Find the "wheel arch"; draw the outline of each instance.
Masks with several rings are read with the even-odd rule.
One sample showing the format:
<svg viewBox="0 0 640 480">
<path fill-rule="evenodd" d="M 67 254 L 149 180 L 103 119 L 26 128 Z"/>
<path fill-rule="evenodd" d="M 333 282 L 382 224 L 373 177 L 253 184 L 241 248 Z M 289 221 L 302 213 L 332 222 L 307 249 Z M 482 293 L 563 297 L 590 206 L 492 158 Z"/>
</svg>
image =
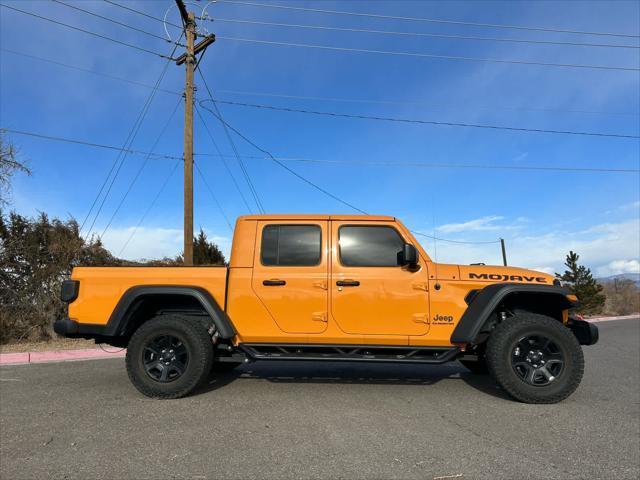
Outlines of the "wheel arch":
<svg viewBox="0 0 640 480">
<path fill-rule="evenodd" d="M 566 287 L 547 285 L 535 285 L 512 283 L 501 283 L 490 285 L 472 294 L 467 296 L 469 306 L 462 316 L 451 336 L 451 343 L 475 344 L 482 332 L 491 324 L 492 320 L 498 320 L 496 315 L 501 307 L 512 311 L 520 309 L 529 311 L 533 313 L 543 314 L 562 322 L 562 312 L 575 305 L 566 297 L 571 293 Z"/>
<path fill-rule="evenodd" d="M 107 324 L 106 332 L 107 336 L 127 338 L 131 336 L 135 330 L 147 320 L 156 315 L 165 311 L 183 313 L 207 317 L 213 322 L 220 337 L 226 339 L 230 339 L 236 335 L 236 331 L 228 315 L 207 290 L 196 286 L 177 286 L 160 285 L 156 286 L 138 286 L 128 289 L 121 298 L 112 313 Z"/>
</svg>

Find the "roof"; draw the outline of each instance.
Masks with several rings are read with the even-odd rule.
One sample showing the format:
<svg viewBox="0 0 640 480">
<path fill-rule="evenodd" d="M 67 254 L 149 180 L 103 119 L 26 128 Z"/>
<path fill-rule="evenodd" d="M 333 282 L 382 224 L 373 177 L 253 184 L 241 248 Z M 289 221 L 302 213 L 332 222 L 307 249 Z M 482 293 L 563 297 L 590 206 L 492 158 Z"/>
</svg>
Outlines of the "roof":
<svg viewBox="0 0 640 480">
<path fill-rule="evenodd" d="M 262 215 L 248 215 L 238 217 L 238 221 L 278 220 L 287 220 L 292 221 L 307 220 L 314 221 L 329 220 L 352 221 L 395 221 L 395 217 L 391 216 L 375 215 L 341 215 L 319 214 L 264 214 Z"/>
</svg>

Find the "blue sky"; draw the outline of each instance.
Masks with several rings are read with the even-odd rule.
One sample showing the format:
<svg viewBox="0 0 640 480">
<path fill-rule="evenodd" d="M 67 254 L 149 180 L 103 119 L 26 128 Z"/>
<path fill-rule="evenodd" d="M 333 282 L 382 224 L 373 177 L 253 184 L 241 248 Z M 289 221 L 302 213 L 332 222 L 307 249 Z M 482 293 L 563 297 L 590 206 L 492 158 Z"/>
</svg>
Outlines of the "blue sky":
<svg viewBox="0 0 640 480">
<path fill-rule="evenodd" d="M 640 72 L 433 59 L 264 45 L 220 39 L 206 51 L 201 67 L 209 85 L 222 100 L 364 115 L 561 130 L 640 135 Z M 637 173 L 601 173 L 357 165 L 287 161 L 285 165 L 366 212 L 399 216 L 410 228 L 452 240 L 485 241 L 506 238 L 510 263 L 557 272 L 570 248 L 600 275 L 640 271 L 640 179 Z M 17 54 L 33 55 L 145 84 L 155 84 L 165 64 L 163 59 L 0 7 L 0 126 L 121 147 L 151 89 Z M 565 135 L 357 120 L 219 105 L 226 121 L 277 157 L 392 163 L 429 163 L 639 169 L 640 157 L 639 139 Z M 213 21 L 201 24 L 217 36 L 428 54 L 559 63 L 640 67 L 640 50 L 634 49 L 496 42 L 323 31 Z M 639 35 L 640 2 L 589 2 L 281 1 L 283 5 L 405 16 Z M 34 175 L 15 178 L 12 208 L 31 216 L 42 210 L 56 217 L 84 219 L 118 152 L 9 134 L 31 166 Z M 208 6 L 209 15 L 218 18 L 398 31 L 557 41 L 638 45 L 638 39 L 488 28 L 315 13 L 224 3 Z M 313 189 L 268 159 L 244 158 L 245 165 L 267 212 L 354 213 L 351 209 Z M 121 255 L 129 259 L 177 254 L 182 247 L 182 166 L 177 167 L 160 198 Z M 151 159 L 102 239 L 117 255 L 175 165 L 176 160 Z M 52 2 L 2 0 L 7 4 L 165 54 L 170 52 L 170 44 Z M 196 160 L 229 220 L 249 212 L 218 156 L 201 156 Z M 205 185 L 195 174 L 195 224 L 204 228 L 228 252 L 231 232 Z M 440 262 L 500 262 L 498 244 L 470 245 L 425 241 L 424 245 Z M 149 151 L 179 101 L 175 94 L 158 92 L 132 148 Z M 128 155 L 93 229 L 101 234 L 144 160 L 144 156 Z M 67 2 L 162 36 L 163 24 L 100 1 Z M 154 151 L 175 156 L 182 155 L 183 108 L 181 104 Z M 172 1 L 126 1 L 126 5 L 161 18 Z M 171 63 L 160 88 L 181 92 L 185 71 Z M 223 154 L 233 154 L 221 127 L 209 112 L 201 110 Z M 195 152 L 216 153 L 211 142 L 196 116 Z M 253 212 L 257 211 L 235 158 L 225 158 Z M 233 138 L 241 155 L 263 156 L 240 138 Z M 198 99 L 208 97 L 200 78 L 196 76 Z M 166 17 L 178 24 L 178 12 L 172 7 Z M 323 100 L 277 97 L 272 95 L 318 97 Z"/>
</svg>

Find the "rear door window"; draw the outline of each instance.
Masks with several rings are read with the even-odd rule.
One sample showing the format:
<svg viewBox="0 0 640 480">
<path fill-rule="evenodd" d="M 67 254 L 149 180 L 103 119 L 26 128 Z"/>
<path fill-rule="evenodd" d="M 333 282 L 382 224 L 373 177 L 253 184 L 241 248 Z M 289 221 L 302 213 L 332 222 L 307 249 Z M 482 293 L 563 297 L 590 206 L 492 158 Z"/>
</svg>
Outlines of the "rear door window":
<svg viewBox="0 0 640 480">
<path fill-rule="evenodd" d="M 273 224 L 265 226 L 262 233 L 261 252 L 261 263 L 266 266 L 314 266 L 319 264 L 321 259 L 321 228 L 317 225 L 291 225 Z"/>
</svg>

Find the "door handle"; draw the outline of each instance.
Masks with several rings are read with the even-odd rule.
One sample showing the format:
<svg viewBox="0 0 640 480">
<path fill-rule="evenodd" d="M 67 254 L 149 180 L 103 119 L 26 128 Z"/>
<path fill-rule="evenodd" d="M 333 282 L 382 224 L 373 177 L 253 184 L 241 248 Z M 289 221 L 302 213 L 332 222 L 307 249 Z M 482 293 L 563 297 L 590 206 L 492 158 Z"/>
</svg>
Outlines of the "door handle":
<svg viewBox="0 0 640 480">
<path fill-rule="evenodd" d="M 359 281 L 351 280 L 339 280 L 341 281 L 337 281 L 336 284 L 338 286 L 352 287 L 356 287 L 360 285 L 360 283 Z"/>
<path fill-rule="evenodd" d="M 277 279 L 272 279 L 268 280 L 265 280 L 262 282 L 264 286 L 282 286 L 286 285 L 286 281 Z"/>
</svg>

